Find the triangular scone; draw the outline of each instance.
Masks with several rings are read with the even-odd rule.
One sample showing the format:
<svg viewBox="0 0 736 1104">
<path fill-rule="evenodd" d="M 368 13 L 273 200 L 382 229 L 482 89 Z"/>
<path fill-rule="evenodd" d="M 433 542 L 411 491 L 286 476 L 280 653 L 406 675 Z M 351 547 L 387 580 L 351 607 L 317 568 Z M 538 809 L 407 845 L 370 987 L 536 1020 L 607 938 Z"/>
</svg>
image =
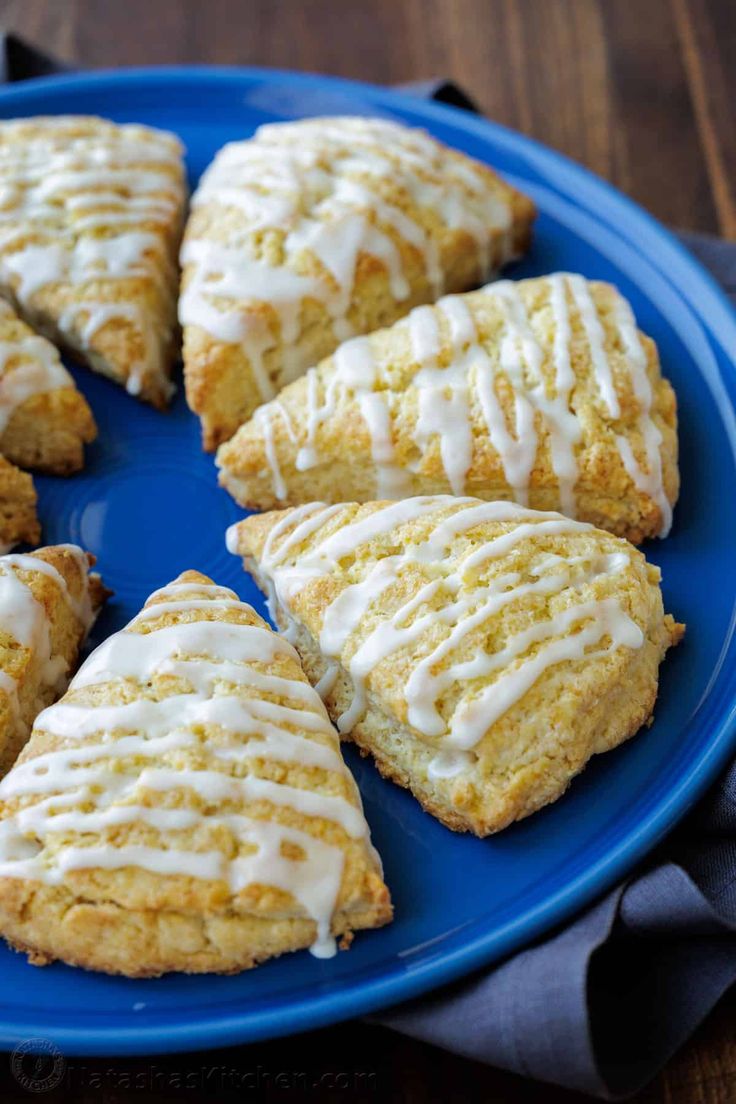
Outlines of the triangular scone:
<svg viewBox="0 0 736 1104">
<path fill-rule="evenodd" d="M 8 769 L 27 740 L 35 717 L 62 693 L 77 662 L 80 649 L 107 593 L 98 574 L 89 572 L 95 558 L 73 545 L 47 546 L 29 554 L 13 554 L 0 557 L 0 774 Z"/>
<path fill-rule="evenodd" d="M 344 343 L 335 354 L 260 409 L 218 453 L 222 482 L 240 503 L 259 510 L 313 501 L 370 500 L 449 492 L 493 500 L 514 500 L 537 509 L 557 509 L 637 542 L 668 531 L 678 488 L 676 399 L 670 383 L 661 377 L 656 344 L 638 331 L 628 302 L 610 285 L 561 273 L 517 282 L 503 281 L 466 295 L 446 297 L 433 307 L 420 307 L 390 329 Z"/>
<path fill-rule="evenodd" d="M 37 496 L 32 477 L 0 456 L 0 556 L 19 543 L 38 544 L 41 536 L 41 529 L 36 510 Z"/>
<path fill-rule="evenodd" d="M 391 919 L 391 906 L 355 784 L 341 757 L 338 738 L 293 649 L 232 592 L 191 570 L 152 596 L 128 628 L 109 638 L 83 665 L 62 701 L 39 716 L 24 754 L 0 786 L 0 933 L 38 964 L 57 959 L 92 969 L 137 977 L 169 972 L 236 972 L 282 952 L 308 947 L 321 956 L 333 953 L 335 935 L 349 941 L 353 930 L 381 925 Z"/>
<path fill-rule="evenodd" d="M 119 125 L 94 117 L 60 116 L 12 120 L 0 123 L 0 293 L 10 299 L 30 325 L 133 393 L 161 408 L 171 393 L 170 368 L 175 353 L 177 273 L 176 259 L 186 194 L 181 145 L 173 135 L 137 125 Z"/>
<path fill-rule="evenodd" d="M 381 119 L 336 117 L 262 126 L 250 140 L 226 145 L 205 173 L 194 196 L 182 251 L 183 279 L 179 316 L 184 329 L 184 361 L 188 402 L 201 419 L 205 448 L 212 448 L 229 437 L 260 403 L 336 348 L 340 340 L 390 324 L 418 304 L 434 301 L 440 294 L 474 287 L 527 248 L 535 206 L 486 166 L 439 143 L 424 132 Z"/>
<path fill-rule="evenodd" d="M 656 697 L 659 662 L 684 629 L 663 613 L 658 571 L 629 542 L 557 514 L 531 511 L 508 503 L 434 496 L 393 503 L 310 505 L 278 513 L 251 516 L 228 531 L 228 548 L 239 554 L 269 596 L 276 621 L 289 632 L 340 731 L 374 756 L 381 772 L 412 791 L 424 807 L 451 828 L 487 835 L 557 799 L 593 754 L 606 751 L 636 733 L 651 716 Z"/>
<path fill-rule="evenodd" d="M 97 430 L 90 408 L 62 363 L 56 349 L 48 340 L 35 334 L 15 313 L 8 303 L 0 300 L 0 454 L 21 467 L 61 475 L 80 470 L 84 461 L 83 445 L 94 440 Z"/>
</svg>

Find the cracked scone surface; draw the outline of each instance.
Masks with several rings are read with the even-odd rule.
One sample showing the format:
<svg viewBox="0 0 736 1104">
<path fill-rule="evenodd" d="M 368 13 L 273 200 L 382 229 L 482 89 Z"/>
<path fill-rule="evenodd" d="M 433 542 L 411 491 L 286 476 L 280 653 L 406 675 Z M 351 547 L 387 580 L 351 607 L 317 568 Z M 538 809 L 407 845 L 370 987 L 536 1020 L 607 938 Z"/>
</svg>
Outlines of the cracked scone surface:
<svg viewBox="0 0 736 1104">
<path fill-rule="evenodd" d="M 335 116 L 262 126 L 251 139 L 225 146 L 204 174 L 194 196 L 181 254 L 183 274 L 179 315 L 183 328 L 187 402 L 201 418 L 205 448 L 212 448 L 229 437 L 259 404 L 329 353 L 345 338 L 390 324 L 418 304 L 434 301 L 443 293 L 476 286 L 528 247 L 535 206 L 487 167 L 435 141 L 425 132 L 380 119 Z"/>
<path fill-rule="evenodd" d="M 346 342 L 334 354 L 259 409 L 218 452 L 221 482 L 243 506 L 262 510 L 314 501 L 366 501 L 438 493 L 468 494 L 488 500 L 503 499 L 584 519 L 635 542 L 668 532 L 679 487 L 676 399 L 670 383 L 662 377 L 655 343 L 638 330 L 630 306 L 613 286 L 558 272 L 550 276 L 492 284 L 481 290 L 418 308 L 391 328 Z"/>
<path fill-rule="evenodd" d="M 31 326 L 94 368 L 158 407 L 165 405 L 171 392 L 170 371 L 175 352 L 178 275 L 176 258 L 181 232 L 186 191 L 181 145 L 173 135 L 138 125 L 118 125 L 103 119 L 83 116 L 57 116 L 0 121 L 0 294 L 9 299 Z"/>
<path fill-rule="evenodd" d="M 83 967 L 138 977 L 170 972 L 236 972 L 279 953 L 311 946 L 317 954 L 330 954 L 335 936 L 347 943 L 355 930 L 387 923 L 391 917 L 390 902 L 353 779 L 342 761 L 337 734 L 301 669 L 296 653 L 232 592 L 191 570 L 153 595 L 128 628 L 108 639 L 82 667 L 62 701 L 39 716 L 26 751 L 0 786 L 0 932 L 39 965 L 55 958 Z"/>
<path fill-rule="evenodd" d="M 593 754 L 609 750 L 635 734 L 653 716 L 660 661 L 685 630 L 663 611 L 659 572 L 629 543 L 585 523 L 504 503 L 429 495 L 396 503 L 314 505 L 249 517 L 228 531 L 229 549 L 240 555 L 272 602 L 273 615 L 300 652 L 306 670 L 343 735 L 374 757 L 381 772 L 412 791 L 424 807 L 451 828 L 487 835 L 557 799 Z"/>
<path fill-rule="evenodd" d="M 36 716 L 61 695 L 77 663 L 80 649 L 106 596 L 100 576 L 90 570 L 95 558 L 74 545 L 46 546 L 29 554 L 13 554 L 0 556 L 0 775 L 9 769 L 27 740 Z"/>
<path fill-rule="evenodd" d="M 37 495 L 31 474 L 22 471 L 0 455 L 0 554 L 4 554 L 19 543 L 38 544 L 41 537 L 41 528 L 37 513 Z"/>
<path fill-rule="evenodd" d="M 69 474 L 82 468 L 84 460 L 84 445 L 95 439 L 97 430 L 90 408 L 62 363 L 57 350 L 48 340 L 35 334 L 17 315 L 8 303 L 0 300 L 0 453 L 8 460 L 21 467 L 59 475 Z"/>
</svg>

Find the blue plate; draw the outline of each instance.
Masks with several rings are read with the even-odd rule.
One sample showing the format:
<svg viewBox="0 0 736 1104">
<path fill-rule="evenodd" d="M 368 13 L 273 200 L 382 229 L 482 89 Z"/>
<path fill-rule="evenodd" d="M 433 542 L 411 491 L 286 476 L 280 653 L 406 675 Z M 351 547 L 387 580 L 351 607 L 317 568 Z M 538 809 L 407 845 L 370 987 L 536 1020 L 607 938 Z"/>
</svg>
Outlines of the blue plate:
<svg viewBox="0 0 736 1104">
<path fill-rule="evenodd" d="M 566 269 L 614 281 L 630 299 L 642 327 L 655 338 L 680 400 L 683 489 L 671 538 L 646 550 L 663 569 L 666 606 L 689 626 L 685 642 L 664 663 L 656 724 L 626 746 L 595 761 L 557 805 L 485 842 L 452 833 L 421 811 L 417 803 L 348 751 L 395 903 L 396 922 L 380 931 L 359 934 L 350 952 L 324 962 L 300 952 L 236 977 L 171 977 L 142 981 L 103 977 L 57 965 L 38 971 L 12 952 L 1 950 L 0 1046 L 36 1035 L 55 1041 L 67 1054 L 119 1054 L 191 1049 L 258 1039 L 328 1023 L 406 999 L 507 954 L 569 916 L 627 872 L 677 821 L 714 778 L 733 748 L 736 689 L 733 630 L 736 595 L 736 486 L 734 398 L 736 321 L 724 296 L 697 263 L 657 223 L 605 183 L 528 139 L 461 112 L 351 82 L 271 71 L 178 69 L 50 78 L 0 92 L 0 116 L 85 112 L 172 129 L 184 139 L 193 183 L 222 142 L 247 136 L 262 122 L 323 113 L 375 114 L 426 127 L 439 138 L 495 166 L 533 196 L 541 211 L 533 250 L 514 276 Z M 101 378 L 80 370 L 75 376 L 92 405 L 101 431 L 83 474 L 68 480 L 38 479 L 45 542 L 76 541 L 93 551 L 116 596 L 96 628 L 97 639 L 122 626 L 150 592 L 187 567 L 198 567 L 263 609 L 257 590 L 223 548 L 223 530 L 240 512 L 216 484 L 213 461 L 200 450 L 198 426 L 180 396 L 168 416 L 146 408 Z"/>
</svg>

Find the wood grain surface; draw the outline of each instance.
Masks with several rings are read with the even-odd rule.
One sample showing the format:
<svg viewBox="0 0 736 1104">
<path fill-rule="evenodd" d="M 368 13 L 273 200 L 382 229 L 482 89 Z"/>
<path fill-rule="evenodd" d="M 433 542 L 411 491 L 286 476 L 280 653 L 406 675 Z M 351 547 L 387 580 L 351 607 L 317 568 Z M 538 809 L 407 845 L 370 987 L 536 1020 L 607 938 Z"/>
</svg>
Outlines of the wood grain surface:
<svg viewBox="0 0 736 1104">
<path fill-rule="evenodd" d="M 390 83 L 443 75 L 460 83 L 490 117 L 540 139 L 605 176 L 664 221 L 676 227 L 707 231 L 736 239 L 736 0 L 4 0 L 0 0 L 0 22 L 78 68 L 194 62 L 271 65 Z M 482 1100 L 488 1104 L 575 1104 L 580 1095 L 525 1081 L 357 1022 L 266 1044 L 191 1055 L 134 1060 L 70 1060 L 63 1084 L 42 1099 L 78 1103 L 127 1104 L 137 1099 L 188 1100 L 310 1099 L 322 1101 L 461 1102 Z M 637 1099 L 640 1104 L 734 1104 L 736 1100 L 736 997 L 728 996 L 685 1048 Z M 30 1097 L 12 1077 L 8 1062 L 0 1062 L 0 1101 L 15 1104 Z"/>
</svg>

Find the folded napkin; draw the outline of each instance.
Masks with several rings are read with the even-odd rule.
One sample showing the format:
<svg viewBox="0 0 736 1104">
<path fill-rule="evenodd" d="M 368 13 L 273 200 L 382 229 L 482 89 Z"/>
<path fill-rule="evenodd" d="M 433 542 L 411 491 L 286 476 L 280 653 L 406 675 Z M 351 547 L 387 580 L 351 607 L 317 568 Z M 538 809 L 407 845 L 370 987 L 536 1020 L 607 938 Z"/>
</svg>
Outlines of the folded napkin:
<svg viewBox="0 0 736 1104">
<path fill-rule="evenodd" d="M 628 1096 L 648 1081 L 692 1032 L 736 978 L 736 768 L 735 764 L 672 836 L 632 876 L 572 922 L 495 967 L 481 971 L 430 996 L 378 1014 L 370 1020 L 463 1055 L 527 1076 L 573 1088 L 611 1100 Z M 0 35 L 0 80 L 19 80 L 56 71 L 62 66 L 11 35 Z M 680 234 L 681 240 L 709 267 L 736 304 L 736 246 L 701 234 Z M 403 91 L 475 111 L 472 101 L 452 83 L 440 80 L 401 86 Z"/>
<path fill-rule="evenodd" d="M 379 1014 L 374 1021 L 468 1057 L 530 1077 L 553 1082 L 610 1100 L 621 1099 L 644 1085 L 689 1036 L 736 978 L 736 766 L 732 766 L 716 787 L 651 860 L 594 906 L 564 927 L 500 964 L 425 998 Z"/>
</svg>

